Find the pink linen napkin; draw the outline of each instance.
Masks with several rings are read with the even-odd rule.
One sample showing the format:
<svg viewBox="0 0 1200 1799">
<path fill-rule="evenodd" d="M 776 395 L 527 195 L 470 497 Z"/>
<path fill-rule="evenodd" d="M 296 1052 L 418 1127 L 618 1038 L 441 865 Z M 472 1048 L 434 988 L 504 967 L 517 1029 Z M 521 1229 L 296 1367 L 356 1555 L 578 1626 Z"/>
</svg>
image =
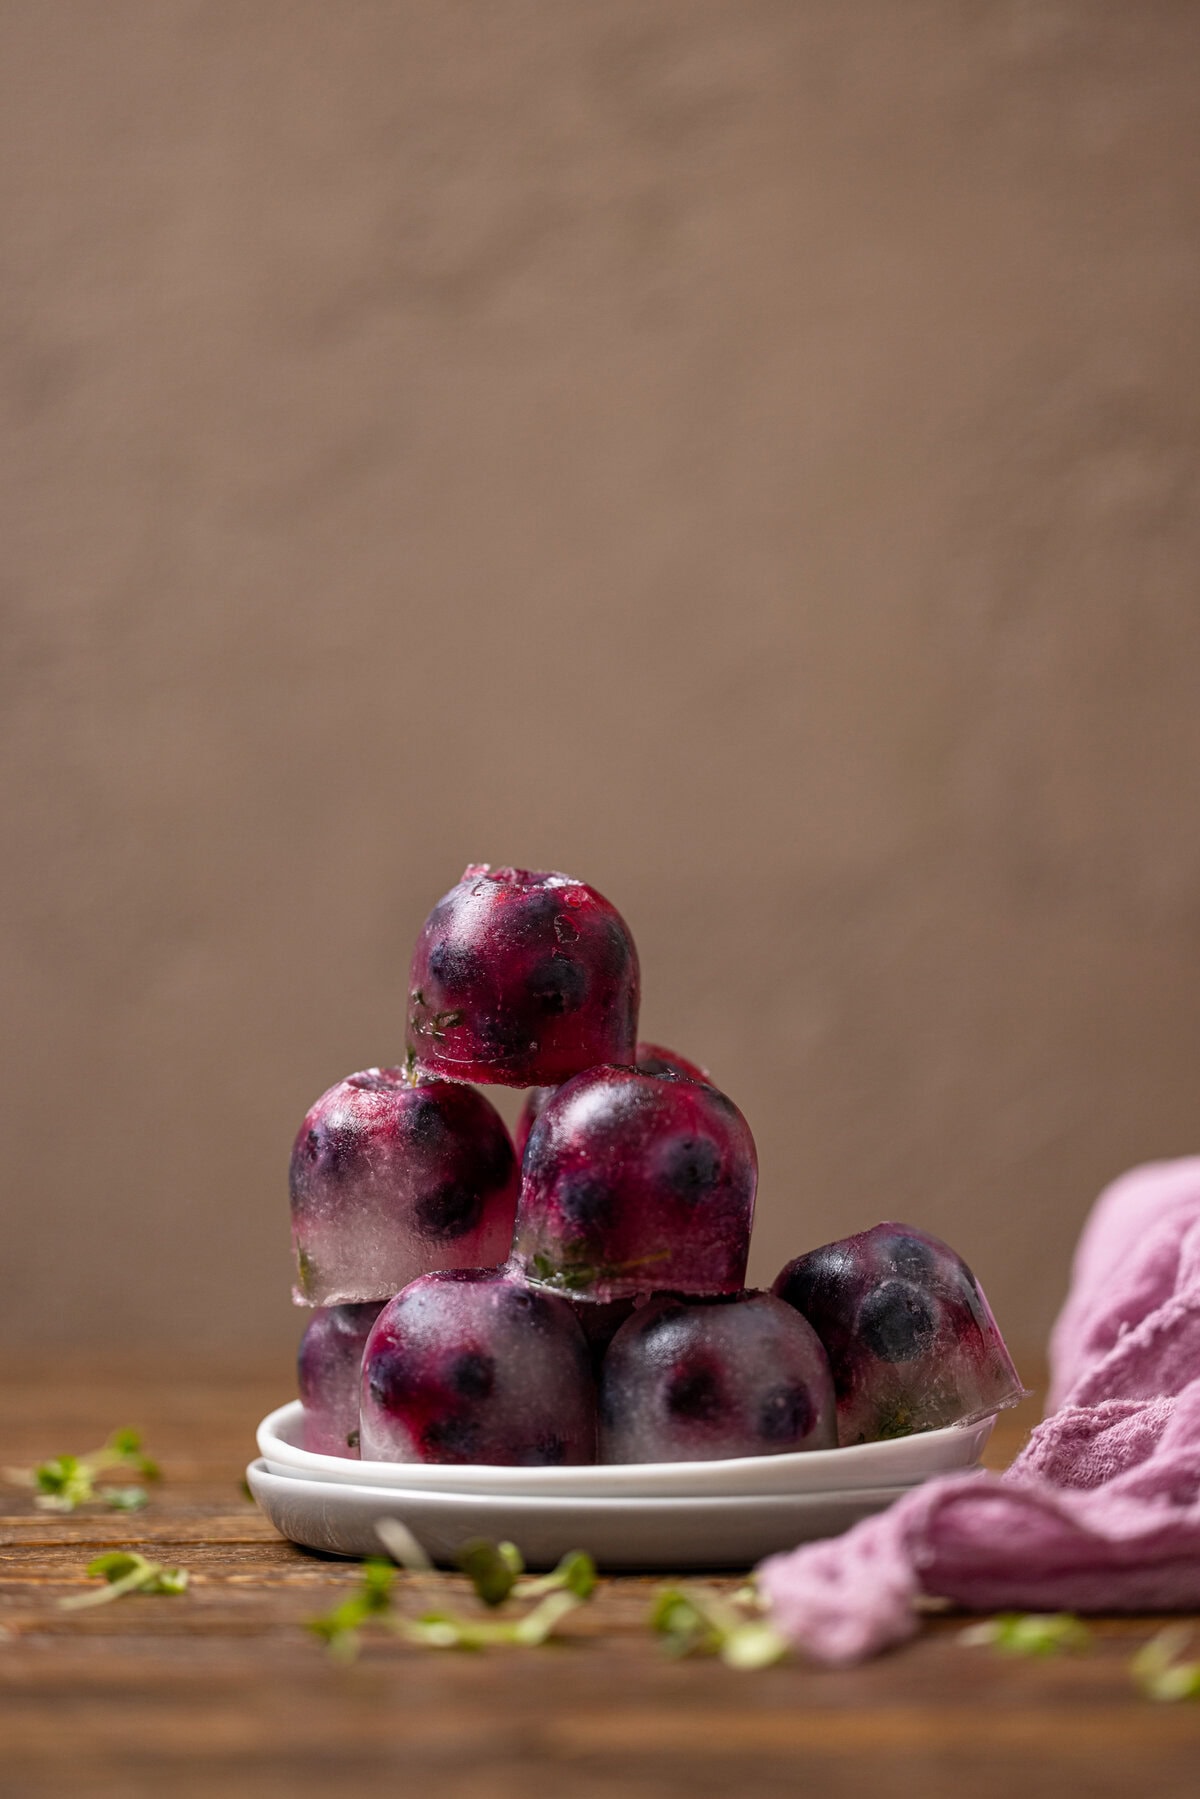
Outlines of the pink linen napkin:
<svg viewBox="0 0 1200 1799">
<path fill-rule="evenodd" d="M 940 1596 L 976 1610 L 1165 1611 L 1200 1607 L 1200 1156 L 1134 1169 L 1099 1196 L 1076 1251 L 1070 1292 L 1050 1342 L 1052 1410 L 1004 1475 L 948 1475 L 926 1484 L 842 1537 L 769 1558 L 757 1572 L 774 1623 L 800 1648 L 831 1665 L 853 1662 L 910 1636 L 918 1625 L 915 1603 L 921 1595 Z"/>
</svg>

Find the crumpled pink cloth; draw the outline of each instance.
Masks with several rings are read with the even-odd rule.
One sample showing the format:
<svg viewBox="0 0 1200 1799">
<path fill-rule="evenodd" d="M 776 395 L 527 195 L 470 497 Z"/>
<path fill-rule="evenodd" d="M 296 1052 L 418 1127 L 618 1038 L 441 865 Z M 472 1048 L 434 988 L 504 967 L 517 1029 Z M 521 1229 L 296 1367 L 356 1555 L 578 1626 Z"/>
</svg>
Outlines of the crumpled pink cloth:
<svg viewBox="0 0 1200 1799">
<path fill-rule="evenodd" d="M 850 1663 L 907 1638 L 918 1628 L 917 1599 L 938 1595 L 975 1610 L 1165 1611 L 1200 1608 L 1200 1156 L 1138 1168 L 1111 1185 L 1097 1200 L 1076 1251 L 1070 1293 L 1050 1339 L 1051 1411 L 1004 1475 L 950 1475 L 933 1480 L 842 1536 L 768 1558 L 757 1571 L 773 1622 L 799 1647 L 830 1665 Z"/>
</svg>

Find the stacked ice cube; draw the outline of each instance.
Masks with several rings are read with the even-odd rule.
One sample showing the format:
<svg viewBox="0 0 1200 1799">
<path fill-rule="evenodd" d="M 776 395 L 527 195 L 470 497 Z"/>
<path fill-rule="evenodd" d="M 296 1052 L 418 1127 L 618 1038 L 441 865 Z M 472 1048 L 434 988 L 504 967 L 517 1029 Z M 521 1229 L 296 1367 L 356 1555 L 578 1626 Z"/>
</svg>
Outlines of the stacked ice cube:
<svg viewBox="0 0 1200 1799">
<path fill-rule="evenodd" d="M 754 1142 L 745 1118 L 699 1065 L 637 1038 L 640 979 L 635 942 L 619 913 L 592 888 L 565 875 L 474 865 L 430 913 L 413 952 L 404 1065 L 354 1074 L 327 1090 L 304 1118 L 293 1149 L 290 1178 L 297 1303 L 318 1308 L 300 1346 L 300 1381 L 309 1449 L 400 1461 L 537 1464 L 701 1459 L 805 1450 L 937 1427 L 1013 1404 L 1022 1389 L 981 1291 L 959 1256 L 927 1234 L 891 1223 L 789 1262 L 770 1294 L 743 1289 L 758 1180 Z M 520 1161 L 502 1119 L 478 1085 L 528 1087 L 518 1134 Z"/>
</svg>

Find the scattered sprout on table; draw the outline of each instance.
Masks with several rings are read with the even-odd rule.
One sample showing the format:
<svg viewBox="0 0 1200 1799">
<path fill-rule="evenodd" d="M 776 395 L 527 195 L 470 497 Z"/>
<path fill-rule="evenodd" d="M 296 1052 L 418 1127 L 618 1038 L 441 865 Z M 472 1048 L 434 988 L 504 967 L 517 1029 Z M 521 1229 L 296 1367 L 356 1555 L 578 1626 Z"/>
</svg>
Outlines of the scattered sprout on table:
<svg viewBox="0 0 1200 1799">
<path fill-rule="evenodd" d="M 550 1574 L 523 1580 L 524 1561 L 514 1544 L 475 1538 L 462 1546 L 457 1559 L 477 1598 L 494 1613 L 511 1598 L 538 1601 L 520 1616 L 472 1618 L 444 1606 L 409 1619 L 394 1611 L 395 1571 L 390 1562 L 375 1559 L 364 1564 L 361 1586 L 326 1615 L 309 1621 L 308 1628 L 323 1639 L 337 1659 L 351 1661 L 360 1650 L 362 1627 L 372 1620 L 403 1640 L 418 1646 L 441 1649 L 479 1650 L 491 1647 L 536 1647 L 548 1641 L 567 1614 L 589 1599 L 597 1583 L 593 1559 L 583 1551 L 568 1552 Z M 424 1575 L 432 1569 L 429 1558 L 407 1527 L 396 1520 L 384 1520 L 375 1528 L 391 1557 L 409 1572 Z"/>
<path fill-rule="evenodd" d="M 96 1483 L 106 1475 L 120 1471 L 134 1471 L 144 1482 L 160 1479 L 160 1467 L 143 1451 L 139 1432 L 128 1428 L 114 1431 L 100 1448 L 83 1455 L 59 1455 L 28 1469 L 8 1469 L 5 1474 L 12 1483 L 36 1489 L 35 1504 L 42 1510 L 66 1513 L 86 1504 L 103 1503 L 117 1510 L 136 1510 L 146 1503 L 146 1494 L 142 1487 L 98 1488 Z"/>
<path fill-rule="evenodd" d="M 169 1568 L 132 1551 L 110 1551 L 96 1558 L 87 1566 L 86 1573 L 91 1578 L 103 1578 L 107 1584 L 99 1589 L 61 1599 L 58 1606 L 65 1610 L 79 1610 L 110 1602 L 137 1592 L 155 1595 L 179 1595 L 186 1591 L 189 1581 L 188 1571 L 181 1568 Z"/>
<path fill-rule="evenodd" d="M 1080 1652 L 1090 1645 L 1090 1633 L 1077 1617 L 1068 1613 L 1006 1613 L 968 1627 L 961 1633 L 960 1641 L 970 1646 L 990 1646 L 1002 1653 L 1015 1656 L 1046 1657 L 1066 1652 Z"/>
<path fill-rule="evenodd" d="M 1144 1696 L 1154 1701 L 1167 1703 L 1188 1700 L 1200 1700 L 1200 1661 L 1185 1662 L 1178 1659 L 1192 1641 L 1192 1630 L 1188 1625 L 1175 1625 L 1165 1628 L 1148 1641 L 1132 1660 L 1130 1670 L 1135 1685 Z"/>
<path fill-rule="evenodd" d="M 715 1654 L 729 1667 L 746 1670 L 768 1666 L 782 1659 L 789 1649 L 785 1637 L 759 1615 L 747 1615 L 747 1611 L 760 1612 L 757 1595 L 745 1599 L 746 1588 L 729 1599 L 709 1587 L 692 1584 L 659 1588 L 649 1618 L 650 1628 L 662 1636 L 668 1653 L 680 1657 L 696 1654 Z"/>
</svg>

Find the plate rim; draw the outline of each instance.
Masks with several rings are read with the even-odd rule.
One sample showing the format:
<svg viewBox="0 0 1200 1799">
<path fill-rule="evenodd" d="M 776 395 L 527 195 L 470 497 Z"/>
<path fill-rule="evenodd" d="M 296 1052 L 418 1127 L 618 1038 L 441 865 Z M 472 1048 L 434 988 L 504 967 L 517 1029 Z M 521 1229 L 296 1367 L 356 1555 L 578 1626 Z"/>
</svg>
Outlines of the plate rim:
<svg viewBox="0 0 1200 1799">
<path fill-rule="evenodd" d="M 894 1484 L 876 1477 L 875 1463 L 884 1460 L 883 1475 L 890 1460 L 910 1464 L 917 1444 L 917 1460 L 926 1465 L 911 1474 L 911 1484 L 976 1465 L 995 1425 L 996 1412 L 927 1432 L 871 1443 L 769 1456 L 714 1458 L 702 1461 L 605 1464 L 586 1463 L 547 1467 L 476 1463 L 453 1465 L 400 1463 L 332 1456 L 294 1445 L 278 1429 L 284 1418 L 297 1419 L 303 1403 L 295 1398 L 269 1412 L 257 1426 L 256 1439 L 260 1457 L 325 1485 L 343 1485 L 361 1490 L 390 1489 L 391 1481 L 379 1477 L 398 1468 L 413 1477 L 405 1490 L 498 1496 L 577 1497 L 640 1497 L 626 1492 L 631 1480 L 650 1487 L 657 1481 L 677 1486 L 693 1470 L 698 1474 L 719 1469 L 739 1490 L 710 1496 L 729 1498 L 756 1494 L 755 1477 L 767 1474 L 770 1492 L 811 1491 L 811 1476 L 837 1468 L 845 1471 L 846 1481 L 816 1492 L 857 1491 Z M 973 1437 L 974 1449 L 970 1460 L 939 1464 L 939 1449 Z M 799 1476 L 797 1489 L 786 1486 L 789 1472 Z M 581 1476 L 590 1490 L 581 1491 Z"/>
</svg>

